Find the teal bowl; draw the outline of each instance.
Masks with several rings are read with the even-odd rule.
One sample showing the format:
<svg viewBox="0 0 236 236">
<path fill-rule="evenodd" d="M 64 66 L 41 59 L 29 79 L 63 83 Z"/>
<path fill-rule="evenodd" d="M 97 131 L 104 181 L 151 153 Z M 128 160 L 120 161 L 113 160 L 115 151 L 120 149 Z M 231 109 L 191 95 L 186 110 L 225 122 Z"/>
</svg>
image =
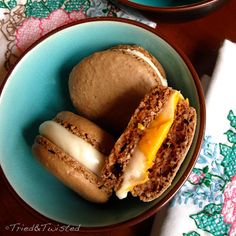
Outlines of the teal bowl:
<svg viewBox="0 0 236 236">
<path fill-rule="evenodd" d="M 229 0 L 118 0 L 118 2 L 137 9 L 141 10 L 155 13 L 155 15 L 162 19 L 167 20 L 173 21 L 178 20 L 187 20 L 201 17 L 217 9 L 225 4 Z"/>
<path fill-rule="evenodd" d="M 193 67 L 185 55 L 175 46 L 169 44 L 166 39 L 159 35 L 151 28 L 142 24 L 128 20 L 111 18 L 102 18 L 98 19 L 88 19 L 61 28 L 49 34 L 32 46 L 18 62 L 14 69 L 10 72 L 1 93 L 0 100 L 0 154 L 1 168 L 6 180 L 6 184 L 25 207 L 45 222 L 51 221 L 80 226 L 80 231 L 95 231 L 130 225 L 140 222 L 155 213 L 172 198 L 187 178 L 198 156 L 204 132 L 205 122 L 205 106 L 203 92 L 197 75 Z M 129 197 L 123 201 L 113 198 L 107 203 L 103 205 L 97 205 L 84 200 L 64 185 L 42 167 L 31 153 L 31 148 L 41 122 L 53 118 L 55 114 L 63 110 L 75 111 L 70 100 L 67 85 L 70 71 L 80 60 L 94 52 L 105 49 L 118 44 L 139 44 L 156 56 L 165 68 L 170 86 L 182 91 L 185 97 L 189 98 L 191 105 L 196 108 L 198 121 L 194 139 L 187 156 L 170 188 L 160 198 L 148 203 L 144 203 L 135 198 Z"/>
</svg>

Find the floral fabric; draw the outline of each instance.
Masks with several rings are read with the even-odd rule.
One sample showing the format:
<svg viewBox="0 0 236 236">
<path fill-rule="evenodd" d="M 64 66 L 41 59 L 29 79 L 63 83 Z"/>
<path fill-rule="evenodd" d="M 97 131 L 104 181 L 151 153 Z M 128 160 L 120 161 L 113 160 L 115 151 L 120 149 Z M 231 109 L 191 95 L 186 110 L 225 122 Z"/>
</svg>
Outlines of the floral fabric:
<svg viewBox="0 0 236 236">
<path fill-rule="evenodd" d="M 225 132 L 229 145 L 222 143 L 215 143 L 209 135 L 205 137 L 201 152 L 195 168 L 194 168 L 187 181 L 178 193 L 172 202 L 172 208 L 176 204 L 185 204 L 190 203 L 196 205 L 199 209 L 199 211 L 188 216 L 195 222 L 197 228 L 216 236 L 231 235 L 236 235 L 236 157 L 236 126 L 230 126 L 229 130 Z M 231 124 L 236 122 L 236 117 L 231 109 L 227 117 Z M 183 233 L 183 235 L 191 235 L 198 232 L 191 231 L 191 234 L 187 233 Z"/>
</svg>

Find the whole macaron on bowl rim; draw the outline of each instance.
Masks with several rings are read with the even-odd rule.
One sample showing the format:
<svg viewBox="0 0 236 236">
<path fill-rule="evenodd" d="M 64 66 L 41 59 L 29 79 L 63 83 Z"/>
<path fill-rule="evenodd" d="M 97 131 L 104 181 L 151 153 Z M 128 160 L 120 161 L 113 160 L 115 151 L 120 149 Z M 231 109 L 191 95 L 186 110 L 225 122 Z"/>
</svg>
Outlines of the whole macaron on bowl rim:
<svg viewBox="0 0 236 236">
<path fill-rule="evenodd" d="M 88 19 L 62 27 L 50 33 L 32 45 L 24 54 L 9 74 L 1 92 L 0 103 L 0 113 L 5 112 L 13 117 L 10 121 L 1 116 L 0 130 L 2 130 L 0 138 L 1 154 L 1 170 L 5 176 L 7 185 L 13 194 L 23 205 L 27 209 L 37 217 L 45 222 L 53 221 L 73 225 L 81 225 L 80 231 L 97 231 L 113 229 L 123 226 L 129 226 L 142 221 L 155 213 L 170 200 L 182 185 L 190 173 L 198 156 L 203 138 L 205 126 L 205 100 L 199 79 L 189 60 L 179 48 L 169 44 L 167 40 L 151 28 L 140 23 L 124 19 L 108 18 L 100 18 L 96 19 Z M 192 146 L 172 186 L 159 198 L 149 203 L 142 203 L 138 200 L 133 198 L 120 201 L 112 199 L 106 207 L 94 205 L 83 200 L 69 190 L 42 168 L 32 156 L 29 141 L 32 144 L 38 128 L 39 122 L 51 118 L 58 112 L 65 109 L 73 110 L 66 88 L 62 87 L 63 79 L 67 78 L 69 72 L 76 63 L 84 57 L 96 51 L 108 48 L 120 44 L 139 44 L 158 57 L 166 70 L 170 85 L 177 89 L 182 89 L 184 96 L 189 97 L 190 101 L 196 108 L 198 116 L 198 122 Z M 57 59 L 51 67 L 45 68 L 44 74 L 40 73 L 37 77 L 52 76 L 51 80 L 45 81 L 46 78 L 42 79 L 42 88 L 33 89 L 35 98 L 28 100 L 22 95 L 15 101 L 10 94 L 12 89 L 21 82 L 17 74 L 25 73 L 27 62 L 31 67 L 28 76 L 24 77 L 22 91 L 28 91 L 33 82 L 33 77 L 29 77 L 38 66 L 28 60 L 34 55 L 35 60 L 45 58 L 48 54 L 42 53 L 42 49 L 50 48 L 54 44 L 54 48 L 50 53 L 60 53 L 61 57 L 57 58 L 65 58 L 65 50 L 69 45 L 73 45 L 68 56 L 64 59 Z M 14 157 L 8 158 L 14 154 L 9 151 L 11 147 L 3 148 L 5 135 L 9 132 L 11 122 L 15 122 L 13 115 L 19 114 L 23 109 L 26 113 L 19 117 L 17 132 L 12 135 L 22 139 L 20 143 L 16 145 L 15 149 L 19 154 L 16 163 L 20 165 L 9 168 L 10 162 Z M 21 107 L 14 112 L 9 108 L 12 102 L 23 102 L 28 102 L 32 109 L 27 112 Z M 76 39 L 70 38 L 73 34 L 85 38 L 81 49 L 81 43 L 77 46 L 70 43 L 75 43 Z M 51 101 L 41 97 L 44 92 L 45 85 L 49 88 L 47 94 L 54 94 Z M 44 197 L 36 200 L 32 198 L 32 186 L 34 186 L 34 198 L 39 194 L 45 193 Z M 26 189 L 20 187 L 19 182 L 29 178 Z M 55 189 L 56 195 L 47 187 L 43 181 L 48 181 Z M 180 84 L 174 75 L 181 76 L 182 72 L 186 76 Z M 103 33 L 92 31 L 98 27 L 103 27 Z M 54 206 L 50 206 L 50 201 L 57 196 Z M 66 103 L 59 95 L 68 96 Z M 114 201 L 122 213 L 117 212 L 114 205 Z M 66 207 L 58 207 L 64 202 L 68 203 Z M 82 211 L 83 217 L 86 223 L 78 216 Z M 172 53 L 174 62 L 167 57 Z M 42 108 L 46 105 L 52 105 L 52 110 L 48 111 L 49 106 Z M 33 103 L 38 100 L 38 105 L 35 109 Z M 97 220 L 90 219 L 98 213 Z M 95 33 L 98 40 L 92 39 Z M 105 31 L 110 37 L 103 36 Z M 14 141 L 8 145 L 15 145 Z M 31 117 L 26 120 L 27 114 Z M 56 76 L 60 77 L 59 83 Z M 27 161 L 23 165 L 22 160 Z M 65 68 L 58 68 L 59 65 Z M 95 214 L 86 215 L 92 212 Z M 64 43 L 66 38 L 68 42 Z"/>
<path fill-rule="evenodd" d="M 133 1 L 125 0 L 120 0 L 117 2 L 119 2 L 126 5 L 140 10 L 152 12 L 164 17 L 163 18 L 166 20 L 178 20 L 178 19 L 182 20 L 196 18 L 200 17 L 209 13 L 217 9 L 227 2 L 227 0 L 198 0 L 192 1 L 189 3 L 188 1 L 184 1 L 173 3 L 173 1 L 169 3 L 165 1 L 161 2 L 148 1 L 132 0 Z"/>
</svg>

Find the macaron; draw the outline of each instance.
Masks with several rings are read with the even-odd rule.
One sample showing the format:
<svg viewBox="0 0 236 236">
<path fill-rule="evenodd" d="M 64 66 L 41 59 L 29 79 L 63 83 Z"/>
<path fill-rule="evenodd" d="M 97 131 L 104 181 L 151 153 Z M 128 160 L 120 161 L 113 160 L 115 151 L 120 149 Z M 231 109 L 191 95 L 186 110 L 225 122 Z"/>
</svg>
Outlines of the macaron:
<svg viewBox="0 0 236 236">
<path fill-rule="evenodd" d="M 72 70 L 69 77 L 69 91 L 72 102 L 74 106 L 81 115 L 96 123 L 114 135 L 120 135 L 125 128 L 132 114 L 145 94 L 158 84 L 167 85 L 166 75 L 164 69 L 158 60 L 145 49 L 136 45 L 119 45 L 106 50 L 96 52 L 80 61 Z"/>
<path fill-rule="evenodd" d="M 78 115 L 67 111 L 64 111 L 57 114 L 53 120 L 46 121 L 41 124 L 39 128 L 39 134 L 35 139 L 32 149 L 33 153 L 42 164 L 48 170 L 67 186 L 79 194 L 80 196 L 89 201 L 97 203 L 102 203 L 107 202 L 111 194 L 111 190 L 105 186 L 101 178 L 101 173 L 105 160 L 109 154 L 115 142 L 114 138 L 108 133 L 90 121 Z"/>
<path fill-rule="evenodd" d="M 132 116 L 130 121 L 127 127 L 115 144 L 109 156 L 106 160 L 102 173 L 102 177 L 106 186 L 114 190 L 118 198 L 122 199 L 127 197 L 129 192 L 134 196 L 145 202 L 151 201 L 159 197 L 171 186 L 174 179 L 190 148 L 195 132 L 197 120 L 197 116 L 195 108 L 190 105 L 188 99 L 184 98 L 180 91 L 175 90 L 169 87 L 164 87 L 160 85 L 151 90 L 144 98 L 139 105 Z"/>
</svg>

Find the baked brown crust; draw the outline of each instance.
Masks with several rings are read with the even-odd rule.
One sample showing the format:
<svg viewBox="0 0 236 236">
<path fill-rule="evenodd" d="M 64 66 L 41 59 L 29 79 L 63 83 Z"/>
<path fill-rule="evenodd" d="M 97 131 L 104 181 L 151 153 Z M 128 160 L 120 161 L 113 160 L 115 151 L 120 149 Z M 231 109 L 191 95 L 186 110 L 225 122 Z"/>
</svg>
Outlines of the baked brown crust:
<svg viewBox="0 0 236 236">
<path fill-rule="evenodd" d="M 84 198 L 92 202 L 101 203 L 107 202 L 111 194 L 112 190 L 104 186 L 103 180 L 73 158 L 52 142 L 41 135 L 38 135 L 35 139 L 35 141 L 32 147 L 32 152 L 42 164 L 46 168 L 67 186 L 72 189 Z M 114 138 L 91 122 L 70 112 L 61 112 L 53 119 L 74 134 L 82 138 L 93 145 L 104 154 L 107 155 L 110 151 L 114 143 Z"/>
<path fill-rule="evenodd" d="M 124 50 L 128 49 L 135 50 L 140 52 L 144 55 L 149 58 L 158 69 L 163 78 L 166 79 L 166 74 L 164 69 L 160 62 L 151 54 L 146 50 L 142 47 L 138 45 L 120 45 L 116 46 L 110 49 L 112 50 L 116 50 L 116 49 L 120 50 Z M 160 81 L 160 78 L 159 80 L 158 75 L 156 75 L 157 77 L 156 76 L 157 81 Z"/>
<path fill-rule="evenodd" d="M 196 112 L 194 108 L 189 107 L 189 103 L 183 100 L 178 105 L 176 110 L 175 119 L 169 132 L 167 137 L 163 143 L 156 156 L 155 163 L 149 170 L 149 180 L 144 184 L 136 186 L 131 192 L 133 196 L 138 196 L 143 201 L 150 201 L 160 196 L 171 184 L 180 166 L 184 159 L 191 144 L 194 135 L 196 123 Z M 119 138 L 105 163 L 102 173 L 102 177 L 104 180 L 106 186 L 110 188 L 118 189 L 123 179 L 123 173 L 125 172 L 133 151 L 144 133 L 144 130 L 138 128 L 138 123 L 141 123 L 146 129 L 149 125 L 161 111 L 173 90 L 167 87 L 159 86 L 150 91 L 152 93 L 147 94 L 136 110 L 123 134 Z M 170 156 L 174 155 L 173 160 Z"/>
<path fill-rule="evenodd" d="M 84 59 L 77 65 L 72 70 L 69 77 L 69 88 L 70 96 L 74 106 L 81 115 L 96 123 L 115 136 L 119 136 L 123 131 L 127 125 L 134 111 L 145 94 L 160 83 L 154 71 L 145 61 L 140 59 L 129 53 L 114 48 L 105 51 L 97 52 Z"/>
<path fill-rule="evenodd" d="M 59 113 L 58 113 L 54 119 L 53 120 L 60 124 L 72 133 L 82 138 L 96 148 L 97 150 L 106 155 L 109 155 L 111 150 L 112 149 L 115 142 L 115 139 L 108 133 L 92 122 L 85 118 L 68 111 L 63 111 Z"/>
</svg>

